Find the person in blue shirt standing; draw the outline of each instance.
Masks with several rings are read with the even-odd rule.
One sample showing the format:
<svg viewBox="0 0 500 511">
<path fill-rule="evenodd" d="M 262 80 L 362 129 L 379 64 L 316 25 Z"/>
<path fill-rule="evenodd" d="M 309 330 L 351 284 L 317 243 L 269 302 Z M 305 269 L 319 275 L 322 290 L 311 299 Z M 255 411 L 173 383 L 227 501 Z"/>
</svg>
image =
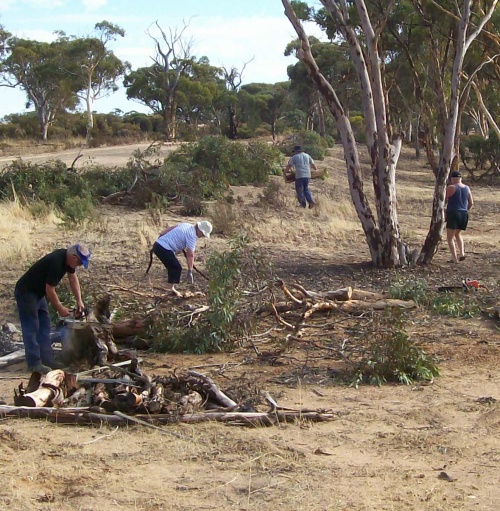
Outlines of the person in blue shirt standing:
<svg viewBox="0 0 500 511">
<path fill-rule="evenodd" d="M 446 212 L 446 218 L 447 240 L 452 258 L 450 262 L 455 263 L 466 260 L 464 242 L 461 232 L 466 230 L 469 219 L 469 212 L 473 206 L 473 200 L 470 187 L 462 183 L 462 177 L 459 171 L 453 171 L 450 175 L 451 183 L 447 186 L 446 193 L 446 199 L 447 203 Z"/>
<path fill-rule="evenodd" d="M 303 151 L 301 146 L 294 146 L 294 154 L 290 159 L 284 171 L 287 172 L 293 167 L 295 168 L 295 187 L 298 201 L 301 207 L 306 208 L 308 204 L 310 208 L 314 207 L 314 202 L 312 194 L 309 188 L 309 184 L 311 177 L 311 168 L 318 170 L 312 157 Z"/>
</svg>

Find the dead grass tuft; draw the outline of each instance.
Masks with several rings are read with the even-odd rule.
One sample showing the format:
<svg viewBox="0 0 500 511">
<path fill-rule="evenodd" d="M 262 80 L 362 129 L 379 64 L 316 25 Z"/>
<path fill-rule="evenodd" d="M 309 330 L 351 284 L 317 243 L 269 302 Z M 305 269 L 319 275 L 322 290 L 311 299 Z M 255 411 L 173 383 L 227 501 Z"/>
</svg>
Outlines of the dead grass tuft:
<svg viewBox="0 0 500 511">
<path fill-rule="evenodd" d="M 42 217 L 34 218 L 29 209 L 23 206 L 18 201 L 0 202 L 0 257 L 5 261 L 16 261 L 21 262 L 30 258 L 33 249 L 32 242 L 32 237 L 33 231 L 42 225 L 52 225 L 60 223 L 60 219 L 51 211 Z"/>
</svg>

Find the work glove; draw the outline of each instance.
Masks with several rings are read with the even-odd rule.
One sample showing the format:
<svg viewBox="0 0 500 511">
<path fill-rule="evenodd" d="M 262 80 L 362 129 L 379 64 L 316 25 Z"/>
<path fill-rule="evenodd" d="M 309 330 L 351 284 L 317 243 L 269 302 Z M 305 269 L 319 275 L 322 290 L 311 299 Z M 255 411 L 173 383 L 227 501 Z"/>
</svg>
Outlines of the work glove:
<svg viewBox="0 0 500 511">
<path fill-rule="evenodd" d="M 193 273 L 190 269 L 189 271 L 188 269 L 186 277 L 186 282 L 191 285 L 194 284 L 194 278 Z"/>
</svg>

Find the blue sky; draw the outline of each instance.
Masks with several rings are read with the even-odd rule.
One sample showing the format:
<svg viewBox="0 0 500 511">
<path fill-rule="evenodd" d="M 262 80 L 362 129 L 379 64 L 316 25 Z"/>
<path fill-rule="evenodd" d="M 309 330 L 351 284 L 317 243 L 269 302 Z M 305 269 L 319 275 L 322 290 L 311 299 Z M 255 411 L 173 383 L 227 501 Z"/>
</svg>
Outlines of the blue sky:
<svg viewBox="0 0 500 511">
<path fill-rule="evenodd" d="M 154 24 L 157 19 L 163 30 L 182 28 L 185 22 L 190 24 L 184 33 L 187 39 L 192 39 L 192 55 L 198 57 L 207 56 L 212 65 L 241 68 L 248 61 L 243 77 L 243 83 L 260 82 L 273 83 L 287 79 L 286 67 L 295 61 L 293 57 L 284 57 L 283 53 L 287 44 L 295 38 L 295 32 L 285 15 L 281 0 L 0 0 L 0 25 L 16 36 L 42 41 L 52 41 L 55 37 L 53 32 L 60 29 L 68 35 L 85 36 L 91 34 L 95 23 L 106 20 L 123 28 L 126 32 L 125 37 L 113 43 L 111 47 L 118 57 L 131 63 L 133 68 L 150 65 L 154 49 L 154 41 L 145 33 L 148 28 L 156 35 Z M 22 92 L 0 87 L 0 118 L 7 114 L 25 112 L 26 97 Z M 114 109 L 149 111 L 139 103 L 127 100 L 122 90 L 110 97 L 98 100 L 94 105 L 95 111 L 108 112 Z M 317 27 L 310 27 L 311 33 L 319 37 Z"/>
</svg>

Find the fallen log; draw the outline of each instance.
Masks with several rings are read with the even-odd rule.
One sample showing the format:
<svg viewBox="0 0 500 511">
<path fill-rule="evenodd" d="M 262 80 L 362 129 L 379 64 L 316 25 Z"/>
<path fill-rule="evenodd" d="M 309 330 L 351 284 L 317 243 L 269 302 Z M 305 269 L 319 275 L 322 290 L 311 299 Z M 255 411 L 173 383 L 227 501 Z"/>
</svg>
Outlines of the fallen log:
<svg viewBox="0 0 500 511">
<path fill-rule="evenodd" d="M 315 422 L 322 422 L 331 420 L 335 417 L 331 410 L 312 410 L 308 409 L 290 410 L 278 410 L 266 412 L 226 412 L 198 413 L 183 415 L 168 414 L 154 415 L 135 415 L 129 418 L 123 414 L 109 414 L 93 412 L 89 409 L 75 408 L 35 408 L 19 406 L 5 406 L 0 406 L 0 417 L 23 417 L 43 419 L 62 424 L 93 425 L 100 426 L 104 424 L 112 426 L 123 426 L 132 425 L 140 421 L 150 424 L 164 425 L 169 424 L 183 423 L 220 422 L 228 424 L 253 427 L 262 426 L 270 426 L 300 420 Z"/>
<path fill-rule="evenodd" d="M 135 336 L 144 334 L 146 331 L 148 326 L 146 320 L 142 319 L 132 319 L 130 320 L 125 320 L 119 321 L 112 323 L 112 331 L 114 339 L 122 339 Z"/>
<path fill-rule="evenodd" d="M 224 394 L 216 385 L 214 381 L 209 377 L 207 376 L 192 370 L 188 370 L 188 375 L 193 376 L 195 379 L 194 383 L 190 381 L 190 386 L 195 390 L 203 389 L 211 397 L 217 402 L 221 404 L 224 407 L 231 408 L 235 408 L 237 405 L 237 403 Z"/>
<path fill-rule="evenodd" d="M 333 291 L 329 291 L 323 294 L 323 298 L 329 300 L 347 301 L 351 299 L 353 294 L 353 289 L 350 287 L 345 287 L 347 288 L 343 288 Z"/>
<path fill-rule="evenodd" d="M 384 299 L 385 296 L 383 294 L 364 290 L 354 289 L 352 291 L 351 298 L 349 299 L 356 300 L 379 300 Z"/>
<path fill-rule="evenodd" d="M 0 357 L 0 369 L 20 362 L 24 360 L 25 360 L 25 351 L 23 350 L 19 350 L 4 356 Z"/>
<path fill-rule="evenodd" d="M 339 304 L 339 309 L 347 312 L 351 312 L 363 310 L 383 310 L 389 307 L 398 307 L 408 309 L 417 307 L 417 303 L 412 300 L 407 301 L 396 299 L 381 299 L 383 300 L 374 301 L 350 300 Z"/>
</svg>

